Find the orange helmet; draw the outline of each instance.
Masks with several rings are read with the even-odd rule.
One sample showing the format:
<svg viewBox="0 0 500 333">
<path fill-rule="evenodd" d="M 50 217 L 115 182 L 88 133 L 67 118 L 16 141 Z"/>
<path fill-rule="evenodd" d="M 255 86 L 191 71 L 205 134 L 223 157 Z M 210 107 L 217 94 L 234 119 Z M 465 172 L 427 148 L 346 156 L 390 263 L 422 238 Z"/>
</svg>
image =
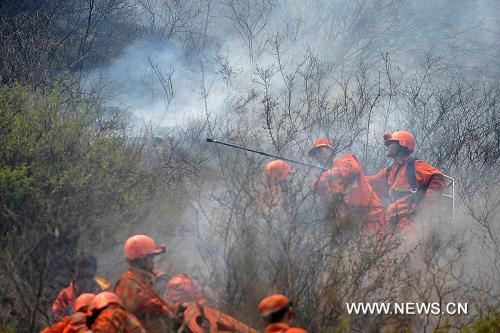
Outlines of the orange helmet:
<svg viewBox="0 0 500 333">
<path fill-rule="evenodd" d="M 266 164 L 265 168 L 264 169 L 264 175 L 278 180 L 284 180 L 288 179 L 289 174 L 294 172 L 292 168 L 285 162 L 281 160 L 275 160 Z"/>
<path fill-rule="evenodd" d="M 118 295 L 112 292 L 106 291 L 100 293 L 96 295 L 89 305 L 88 308 L 88 312 L 90 316 L 94 311 L 103 309 L 111 304 L 114 304 L 122 306 L 122 304 L 121 300 Z"/>
<path fill-rule="evenodd" d="M 328 147 L 332 149 L 333 151 L 333 144 L 331 140 L 324 138 L 323 139 L 319 139 L 316 141 L 314 143 L 311 149 L 309 150 L 308 155 L 308 156 L 312 157 L 314 154 L 315 150 L 321 147 Z"/>
<path fill-rule="evenodd" d="M 86 312 L 89 305 L 95 297 L 95 294 L 89 293 L 83 293 L 77 298 L 73 304 L 73 311 L 76 312 Z"/>
<path fill-rule="evenodd" d="M 414 151 L 415 147 L 416 140 L 412 134 L 406 131 L 397 131 L 391 134 L 384 134 L 383 136 L 384 140 L 384 144 L 387 145 L 391 142 L 395 141 L 398 142 L 400 146 L 404 147 L 410 150 L 411 152 Z"/>
<path fill-rule="evenodd" d="M 151 237 L 143 235 L 136 235 L 129 238 L 126 242 L 124 246 L 125 255 L 127 259 L 131 260 L 144 258 L 148 255 L 155 255 L 159 254 L 164 253 L 166 249 L 165 245 L 157 246 L 155 242 Z"/>
<path fill-rule="evenodd" d="M 286 328 L 286 333 L 306 333 L 308 332 L 304 329 L 296 327 L 292 327 L 287 329 Z"/>
<path fill-rule="evenodd" d="M 266 317 L 289 306 L 289 300 L 285 295 L 281 294 L 275 294 L 262 299 L 258 306 L 258 310 L 262 317 Z"/>
</svg>

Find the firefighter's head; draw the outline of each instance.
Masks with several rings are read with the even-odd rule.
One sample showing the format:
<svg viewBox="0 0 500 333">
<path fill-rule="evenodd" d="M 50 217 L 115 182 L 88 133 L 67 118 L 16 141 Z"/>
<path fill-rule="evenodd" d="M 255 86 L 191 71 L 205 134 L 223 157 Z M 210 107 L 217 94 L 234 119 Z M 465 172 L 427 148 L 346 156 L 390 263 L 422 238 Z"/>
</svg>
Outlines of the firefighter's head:
<svg viewBox="0 0 500 333">
<path fill-rule="evenodd" d="M 84 293 L 77 297 L 77 298 L 73 304 L 73 312 L 81 312 L 86 313 L 90 304 L 93 300 L 95 297 L 95 295 L 91 293 Z"/>
<path fill-rule="evenodd" d="M 96 295 L 88 305 L 86 322 L 87 320 L 87 326 L 91 327 L 100 313 L 102 311 L 106 308 L 111 307 L 123 307 L 122 302 L 119 296 L 112 292 L 105 291 Z"/>
<path fill-rule="evenodd" d="M 315 141 L 312 147 L 308 152 L 308 156 L 315 158 L 321 165 L 325 165 L 334 158 L 334 152 L 333 145 L 332 141 L 328 139 L 320 139 Z"/>
<path fill-rule="evenodd" d="M 392 158 L 409 156 L 415 148 L 415 139 L 412 134 L 406 131 L 398 131 L 391 134 L 384 134 L 384 143 L 386 147 L 386 156 Z"/>
<path fill-rule="evenodd" d="M 286 296 L 281 294 L 275 294 L 262 299 L 258 306 L 259 312 L 266 325 L 274 323 L 288 323 L 293 316 L 294 312 L 291 304 Z"/>
<path fill-rule="evenodd" d="M 294 172 L 292 168 L 285 162 L 281 160 L 275 160 L 266 164 L 264 168 L 264 174 L 268 182 L 272 183 L 276 183 L 288 180 L 290 174 Z"/>
<path fill-rule="evenodd" d="M 84 256 L 78 259 L 75 266 L 75 274 L 74 279 L 76 297 L 84 293 L 89 293 L 94 291 L 95 286 L 95 282 L 94 280 L 97 268 L 97 260 L 95 256 L 90 255 Z"/>
<path fill-rule="evenodd" d="M 136 235 L 129 238 L 126 242 L 124 246 L 125 256 L 127 260 L 131 266 L 135 266 L 141 268 L 150 272 L 154 272 L 154 260 L 155 256 L 164 253 L 166 249 L 165 245 L 161 245 L 157 246 L 155 242 L 151 237 L 144 235 Z"/>
</svg>

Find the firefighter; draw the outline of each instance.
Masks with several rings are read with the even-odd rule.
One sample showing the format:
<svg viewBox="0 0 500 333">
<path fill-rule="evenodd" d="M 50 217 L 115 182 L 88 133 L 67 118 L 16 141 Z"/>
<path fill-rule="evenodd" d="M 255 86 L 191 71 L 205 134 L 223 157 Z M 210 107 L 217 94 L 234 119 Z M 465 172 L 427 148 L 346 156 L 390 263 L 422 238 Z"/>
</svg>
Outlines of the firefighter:
<svg viewBox="0 0 500 333">
<path fill-rule="evenodd" d="M 329 139 L 320 139 L 315 142 L 313 146 L 309 151 L 308 155 L 316 160 L 326 169 L 312 185 L 319 195 L 321 201 L 329 208 L 329 213 L 333 215 L 333 219 L 337 221 L 337 225 L 351 221 L 359 223 L 364 231 L 373 232 L 381 232 L 385 227 L 385 219 L 383 206 L 377 195 L 368 182 L 362 169 L 355 156 L 351 154 L 347 154 L 335 159 L 333 144 Z"/>
<path fill-rule="evenodd" d="M 89 306 L 93 299 L 94 299 L 95 295 L 90 293 L 84 293 L 77 298 L 73 304 L 74 313 L 69 316 L 63 318 L 56 323 L 48 327 L 41 331 L 41 333 L 69 333 L 84 332 L 88 330 L 86 323 L 86 314 Z"/>
<path fill-rule="evenodd" d="M 110 283 L 104 279 L 96 277 L 97 261 L 94 256 L 85 256 L 78 260 L 75 266 L 75 277 L 69 286 L 60 291 L 55 301 L 52 306 L 52 313 L 53 311 L 55 321 L 59 321 L 66 316 L 70 315 L 73 311 L 72 306 L 78 296 L 84 293 L 91 293 L 96 294 L 110 287 Z"/>
<path fill-rule="evenodd" d="M 391 166 L 385 167 L 376 174 L 367 178 L 377 192 L 382 197 L 390 197 L 390 202 L 387 207 L 386 216 L 390 226 L 402 229 L 407 227 L 419 209 L 431 207 L 439 196 L 445 185 L 445 179 L 441 171 L 423 161 L 410 157 L 415 148 L 415 139 L 412 134 L 406 131 L 398 131 L 391 134 L 386 134 L 383 136 L 386 149 L 386 156 L 391 158 L 395 161 Z"/>
<path fill-rule="evenodd" d="M 114 290 L 117 295 L 121 298 L 124 308 L 132 313 L 139 318 L 147 332 L 164 332 L 173 328 L 173 316 L 170 311 L 166 302 L 162 298 L 154 289 L 154 283 L 156 276 L 154 273 L 154 260 L 156 256 L 165 252 L 165 245 L 157 246 L 153 239 L 145 235 L 136 235 L 129 238 L 124 245 L 125 256 L 129 266 L 128 270 L 123 274 L 117 283 Z"/>
<path fill-rule="evenodd" d="M 184 273 L 173 276 L 169 279 L 167 283 L 167 303 L 172 306 L 177 303 L 197 303 L 203 305 L 208 304 L 208 302 L 201 292 L 199 286 L 194 282 L 192 278 L 189 274 Z"/>
<path fill-rule="evenodd" d="M 146 331 L 136 316 L 124 309 L 121 299 L 114 292 L 103 292 L 95 296 L 95 297 L 89 306 L 87 317 L 87 326 L 95 333 L 145 333 Z"/>
<path fill-rule="evenodd" d="M 294 312 L 291 304 L 286 296 L 281 294 L 275 294 L 262 299 L 258 306 L 259 312 L 266 326 L 265 333 L 305 333 L 308 332 L 301 328 L 290 327 L 292 318 L 294 314 Z"/>
<path fill-rule="evenodd" d="M 294 173 L 293 169 L 285 162 L 281 160 L 274 160 L 266 164 L 263 171 L 265 179 L 265 187 L 264 191 L 262 195 L 262 201 L 267 207 L 271 207 L 283 204 L 284 196 L 288 190 L 288 182 L 290 174 Z"/>
</svg>

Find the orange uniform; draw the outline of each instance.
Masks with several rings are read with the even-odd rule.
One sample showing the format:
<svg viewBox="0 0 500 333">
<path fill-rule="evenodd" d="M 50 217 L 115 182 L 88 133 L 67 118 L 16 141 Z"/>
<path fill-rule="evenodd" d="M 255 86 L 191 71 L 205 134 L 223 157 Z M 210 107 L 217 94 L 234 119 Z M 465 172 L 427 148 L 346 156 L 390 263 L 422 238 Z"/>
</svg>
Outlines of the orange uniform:
<svg viewBox="0 0 500 333">
<path fill-rule="evenodd" d="M 285 323 L 272 323 L 267 326 L 265 330 L 265 333 L 307 333 L 307 331 L 301 328 L 291 327 Z"/>
<path fill-rule="evenodd" d="M 294 316 L 294 312 L 287 296 L 280 294 L 275 294 L 266 297 L 259 302 L 258 308 L 259 312 L 266 323 L 268 324 L 265 330 L 265 333 L 307 333 L 307 331 L 301 328 L 291 327 L 286 323 Z M 276 314 L 281 311 L 281 316 Z M 274 315 L 275 319 L 271 319 Z"/>
<path fill-rule="evenodd" d="M 440 195 L 439 193 L 445 185 L 445 180 L 441 171 L 434 167 L 420 160 L 414 160 L 414 175 L 409 174 L 412 172 L 409 167 L 410 158 L 408 157 L 388 167 L 384 168 L 374 175 L 367 178 L 377 192 L 382 197 L 390 197 L 391 201 L 388 205 L 386 213 L 387 219 L 392 226 L 404 227 L 408 225 L 412 218 L 420 207 L 430 204 Z M 411 177 L 414 177 L 416 183 L 414 188 L 410 185 Z"/>
<path fill-rule="evenodd" d="M 180 274 L 172 277 L 168 280 L 167 285 L 167 302 L 169 305 L 173 305 L 176 303 L 183 303 L 187 302 L 203 304 L 209 303 L 207 301 L 201 292 L 200 289 L 195 283 L 190 275 L 186 274 Z"/>
<path fill-rule="evenodd" d="M 72 306 L 75 301 L 77 297 L 75 291 L 75 285 L 72 281 L 69 286 L 61 290 L 52 306 L 52 309 L 56 322 L 67 316 L 74 312 L 73 311 Z M 88 292 L 94 293 L 98 293 L 104 289 L 96 280 L 95 280 L 93 289 Z"/>
<path fill-rule="evenodd" d="M 96 295 L 89 293 L 83 293 L 74 301 L 72 306 L 74 307 L 75 312 L 70 316 L 65 317 L 55 324 L 43 330 L 42 332 L 47 333 L 70 333 L 83 332 L 88 330 L 86 323 L 86 315 L 87 309 L 89 305 L 92 301 Z"/>
<path fill-rule="evenodd" d="M 267 207 L 273 207 L 278 205 L 282 203 L 282 190 L 280 186 L 278 185 L 272 184 L 274 185 L 269 185 L 265 186 L 265 187 L 261 194 L 260 201 Z"/>
<path fill-rule="evenodd" d="M 61 320 L 52 325 L 47 327 L 40 332 L 41 333 L 63 333 L 64 329 L 70 324 L 71 320 L 69 316 L 62 318 Z"/>
<path fill-rule="evenodd" d="M 137 317 L 123 309 L 119 306 L 114 304 L 107 307 L 100 312 L 91 326 L 92 332 L 97 333 L 144 333 L 146 332 Z"/>
<path fill-rule="evenodd" d="M 121 298 L 124 308 L 134 314 L 142 323 L 147 332 L 163 332 L 171 327 L 170 312 L 166 302 L 158 295 L 154 289 L 154 281 L 156 277 L 154 273 L 141 269 L 137 267 L 131 266 L 121 277 L 117 283 L 114 292 Z"/>
<path fill-rule="evenodd" d="M 271 208 L 283 204 L 285 200 L 285 195 L 288 190 L 288 181 L 290 174 L 294 174 L 294 170 L 285 162 L 281 160 L 275 160 L 266 164 L 263 172 L 266 179 L 266 184 L 260 199 L 264 205 Z"/>
<path fill-rule="evenodd" d="M 86 317 L 85 313 L 80 312 L 76 312 L 70 316 L 65 317 L 58 322 L 42 330 L 40 333 L 70 333 L 83 332 L 88 330 L 86 326 Z"/>
<path fill-rule="evenodd" d="M 82 312 L 76 312 L 70 316 L 70 320 L 66 326 L 63 331 L 63 333 L 71 333 L 84 332 L 88 331 L 88 329 L 86 325 L 86 314 Z"/>
<path fill-rule="evenodd" d="M 348 154 L 333 161 L 331 169 L 324 172 L 320 177 L 312 186 L 316 188 L 321 199 L 325 204 L 332 205 L 338 216 L 342 220 L 351 218 L 360 222 L 364 230 L 369 231 L 382 230 L 385 226 L 384 208 L 376 193 L 368 182 L 360 165 L 354 155 Z"/>
</svg>

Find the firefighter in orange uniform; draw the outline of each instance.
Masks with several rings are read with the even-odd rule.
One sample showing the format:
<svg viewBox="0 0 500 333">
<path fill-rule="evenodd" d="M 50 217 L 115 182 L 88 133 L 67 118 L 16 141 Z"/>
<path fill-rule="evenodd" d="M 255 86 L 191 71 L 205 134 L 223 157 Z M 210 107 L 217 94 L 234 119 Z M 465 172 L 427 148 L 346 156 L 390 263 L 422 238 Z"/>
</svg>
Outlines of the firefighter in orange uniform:
<svg viewBox="0 0 500 333">
<path fill-rule="evenodd" d="M 83 332 L 88 331 L 86 324 L 86 315 L 88 308 L 89 304 L 91 303 L 95 296 L 94 294 L 84 293 L 77 298 L 73 304 L 74 313 L 69 316 L 63 318 L 58 322 L 48 327 L 41 331 L 41 333 L 70 333 Z"/>
<path fill-rule="evenodd" d="M 154 283 L 156 276 L 154 273 L 154 257 L 165 252 L 165 245 L 157 246 L 153 239 L 144 235 L 135 235 L 127 240 L 124 247 L 125 254 L 129 267 L 117 283 L 114 290 L 117 295 L 121 298 L 124 308 L 128 311 L 132 312 L 142 323 L 147 332 L 164 332 L 173 328 L 173 316 L 170 312 L 167 304 L 162 298 L 154 289 Z"/>
<path fill-rule="evenodd" d="M 66 316 L 70 315 L 73 311 L 72 305 L 78 296 L 84 293 L 91 293 L 95 294 L 107 289 L 112 285 L 104 279 L 95 276 L 97 268 L 97 259 L 93 256 L 87 256 L 79 259 L 75 266 L 75 277 L 69 286 L 60 291 L 52 307 L 55 321 L 59 321 Z"/>
<path fill-rule="evenodd" d="M 394 162 L 391 166 L 384 168 L 374 175 L 367 178 L 377 192 L 382 197 L 390 197 L 391 201 L 388 205 L 386 213 L 386 217 L 390 226 L 401 229 L 407 227 L 417 211 L 422 207 L 430 208 L 439 197 L 440 193 L 445 185 L 445 179 L 441 171 L 423 161 L 409 157 L 415 148 L 415 139 L 412 134 L 406 131 L 398 131 L 391 134 L 384 134 L 384 141 L 387 157 L 393 158 Z"/>
<path fill-rule="evenodd" d="M 266 206 L 271 208 L 275 206 L 283 204 L 285 200 L 285 196 L 289 188 L 288 183 L 290 173 L 291 174 L 295 171 L 285 162 L 281 160 L 274 160 L 266 164 L 264 168 L 265 184 L 265 188 L 262 194 L 262 201 Z"/>
<path fill-rule="evenodd" d="M 86 325 L 86 315 L 89 307 L 96 295 L 88 293 L 86 293 L 79 296 L 75 301 L 73 307 L 75 312 L 70 316 L 70 320 L 68 324 L 64 329 L 63 333 L 71 333 L 84 332 L 88 331 L 88 327 Z"/>
<path fill-rule="evenodd" d="M 379 232 L 384 230 L 386 224 L 383 206 L 379 198 L 367 180 L 361 166 L 354 155 L 347 154 L 335 159 L 333 145 L 329 139 L 320 139 L 315 142 L 308 155 L 316 159 L 326 170 L 312 186 L 318 193 L 322 202 L 327 205 L 337 224 L 343 224 L 338 221 L 351 221 L 359 223 L 364 231 L 371 232 Z"/>
<path fill-rule="evenodd" d="M 124 309 L 120 298 L 114 292 L 103 292 L 95 296 L 95 297 L 89 306 L 87 317 L 87 324 L 93 333 L 144 333 L 146 332 L 137 317 Z"/>
<path fill-rule="evenodd" d="M 167 303 L 172 306 L 177 303 L 197 303 L 203 305 L 207 304 L 208 302 L 201 292 L 199 286 L 194 282 L 192 278 L 189 274 L 184 273 L 173 276 L 169 279 L 167 283 Z"/>
<path fill-rule="evenodd" d="M 307 333 L 307 331 L 301 328 L 290 327 L 292 318 L 294 314 L 294 312 L 291 304 L 286 296 L 281 294 L 275 294 L 262 299 L 258 306 L 258 310 L 264 321 L 266 326 L 265 333 Z"/>
</svg>

